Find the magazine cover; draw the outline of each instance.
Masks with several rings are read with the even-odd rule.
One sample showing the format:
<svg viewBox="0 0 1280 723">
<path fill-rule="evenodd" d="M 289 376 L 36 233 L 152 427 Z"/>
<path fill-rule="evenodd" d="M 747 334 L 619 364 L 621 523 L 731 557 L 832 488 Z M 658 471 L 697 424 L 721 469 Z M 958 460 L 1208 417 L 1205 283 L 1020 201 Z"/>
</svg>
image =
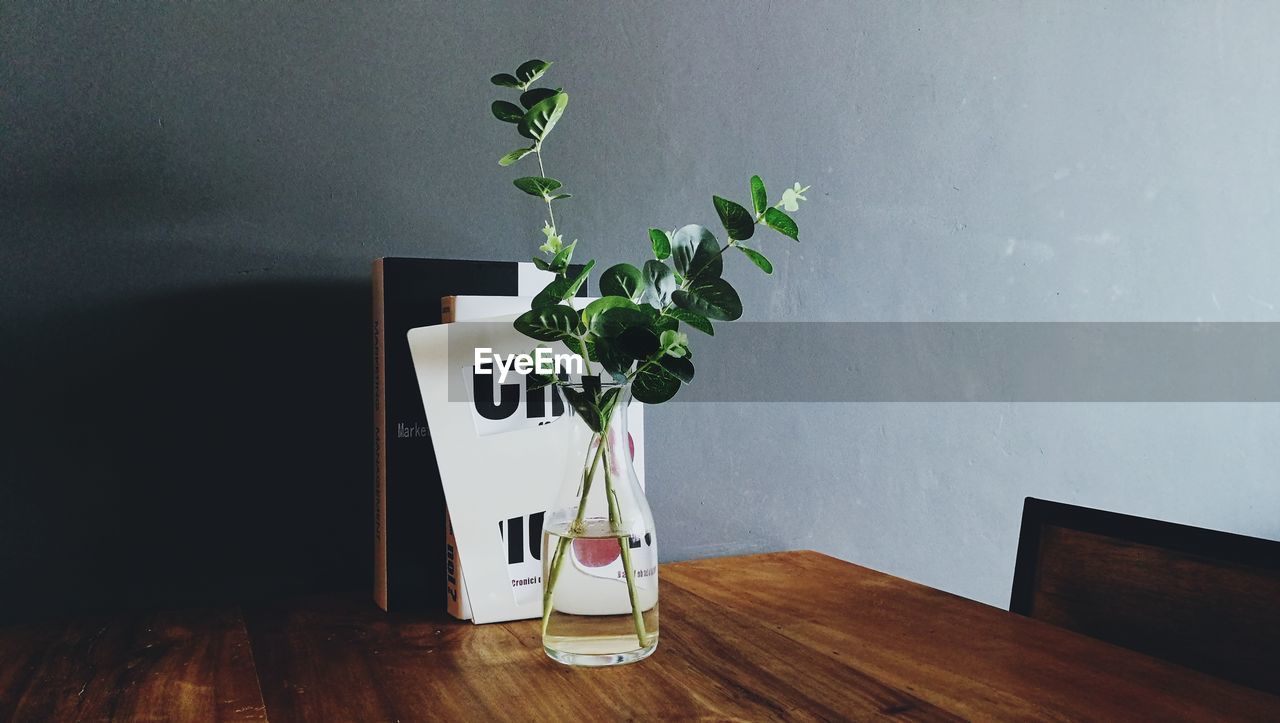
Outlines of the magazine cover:
<svg viewBox="0 0 1280 723">
<path fill-rule="evenodd" d="M 410 330 L 408 336 L 451 522 L 456 579 L 475 623 L 483 623 L 536 617 L 541 614 L 542 570 L 542 521 L 545 510 L 566 475 L 582 465 L 569 443 L 568 406 L 553 388 L 531 390 L 524 375 L 475 374 L 476 349 L 486 349 L 497 355 L 528 354 L 530 342 L 511 327 L 512 318 L 527 306 L 527 300 L 510 299 L 518 307 L 509 315 Z M 643 406 L 635 404 L 630 420 L 638 476 L 642 474 Z M 563 344 L 548 344 L 555 354 L 569 354 Z M 493 309 L 490 301 L 476 308 Z M 466 613 L 459 604 L 459 617 Z"/>
</svg>

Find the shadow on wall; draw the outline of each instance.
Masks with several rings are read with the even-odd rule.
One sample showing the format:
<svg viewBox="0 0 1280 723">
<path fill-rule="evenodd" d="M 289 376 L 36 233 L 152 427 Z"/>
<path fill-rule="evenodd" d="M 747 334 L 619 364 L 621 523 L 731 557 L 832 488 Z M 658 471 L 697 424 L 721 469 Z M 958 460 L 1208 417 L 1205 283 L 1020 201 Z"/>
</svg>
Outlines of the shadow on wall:
<svg viewBox="0 0 1280 723">
<path fill-rule="evenodd" d="M 4 443 L 0 519 L 0 620 L 16 620 L 83 610 L 162 605 L 209 604 L 318 590 L 354 588 L 368 583 L 372 513 L 370 294 L 368 284 L 300 282 L 238 286 L 191 292 L 92 309 L 26 327 L 4 330 L 5 403 L 0 415 Z"/>
</svg>

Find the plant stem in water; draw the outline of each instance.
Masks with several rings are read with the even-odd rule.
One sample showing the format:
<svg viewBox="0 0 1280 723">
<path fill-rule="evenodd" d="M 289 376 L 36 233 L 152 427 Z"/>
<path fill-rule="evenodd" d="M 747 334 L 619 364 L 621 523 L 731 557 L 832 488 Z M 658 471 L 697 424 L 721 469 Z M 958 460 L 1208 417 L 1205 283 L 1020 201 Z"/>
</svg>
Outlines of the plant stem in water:
<svg viewBox="0 0 1280 723">
<path fill-rule="evenodd" d="M 617 537 L 621 553 L 627 585 L 633 620 L 640 648 L 647 646 L 647 636 L 635 584 L 635 578 L 630 555 L 630 534 Z M 604 469 L 606 490 L 608 500 L 610 521 L 614 532 L 623 532 L 622 527 L 618 502 L 612 484 L 612 480 L 609 470 L 612 460 L 606 457 Z"/>
<path fill-rule="evenodd" d="M 546 634 L 552 608 L 551 604 L 554 587 L 560 571 L 567 548 L 572 541 L 572 537 L 560 536 L 550 566 L 547 578 L 544 582 L 542 632 Z M 598 447 L 590 466 L 584 475 L 583 487 L 576 518 L 569 532 L 577 533 L 581 530 L 588 496 L 596 468 L 600 462 L 605 444 L 603 431 L 595 437 Z"/>
</svg>

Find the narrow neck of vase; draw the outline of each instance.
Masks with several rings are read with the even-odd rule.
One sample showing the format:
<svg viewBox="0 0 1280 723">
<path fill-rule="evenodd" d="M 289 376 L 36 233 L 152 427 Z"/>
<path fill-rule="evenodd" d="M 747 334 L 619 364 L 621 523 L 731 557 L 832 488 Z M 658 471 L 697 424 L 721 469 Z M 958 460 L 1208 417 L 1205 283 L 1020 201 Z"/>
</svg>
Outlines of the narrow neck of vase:
<svg viewBox="0 0 1280 723">
<path fill-rule="evenodd" d="M 630 384 L 598 383 L 565 385 L 561 389 L 579 423 L 598 436 L 626 439 L 628 431 L 627 426 L 627 412 L 632 396 Z"/>
<path fill-rule="evenodd" d="M 622 531 L 638 539 L 652 529 L 652 517 L 634 466 L 635 449 L 629 430 L 628 408 L 632 392 L 627 386 L 607 384 L 593 388 L 567 384 L 559 387 L 574 410 L 570 443 L 566 449 L 570 457 L 565 467 L 566 474 L 554 503 L 549 506 L 545 524 L 553 531 L 559 529 L 575 536 L 591 535 L 614 537 Z"/>
<path fill-rule="evenodd" d="M 607 423 L 601 433 L 601 440 L 604 447 L 604 461 L 614 479 L 628 482 L 636 478 L 632 467 L 634 452 L 628 428 L 628 406 L 631 400 L 631 388 L 627 386 L 621 389 L 617 400 L 612 409 L 608 411 Z"/>
<path fill-rule="evenodd" d="M 605 423 L 603 432 L 608 436 L 620 435 L 620 439 L 626 439 L 628 434 L 628 408 L 632 398 L 630 385 L 618 385 L 604 388 L 604 393 L 609 394 L 611 389 L 617 389 L 616 397 L 607 408 L 602 410 L 602 418 Z"/>
<path fill-rule="evenodd" d="M 632 398 L 630 385 L 605 383 L 597 386 L 574 385 L 563 388 L 574 410 L 577 437 L 585 442 L 585 469 L 602 471 L 602 484 L 587 487 L 592 495 L 604 496 L 607 489 L 629 489 L 631 485 L 638 482 L 633 466 L 634 448 L 629 429 L 628 409 Z M 579 454 L 583 454 L 584 447 L 574 444 Z"/>
</svg>

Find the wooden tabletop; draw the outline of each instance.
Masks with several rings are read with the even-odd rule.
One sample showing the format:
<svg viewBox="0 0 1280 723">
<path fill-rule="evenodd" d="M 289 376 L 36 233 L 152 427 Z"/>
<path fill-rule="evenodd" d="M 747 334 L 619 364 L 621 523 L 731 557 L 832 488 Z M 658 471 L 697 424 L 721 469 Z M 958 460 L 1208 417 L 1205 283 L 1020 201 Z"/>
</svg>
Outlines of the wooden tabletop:
<svg viewBox="0 0 1280 723">
<path fill-rule="evenodd" d="M 544 657 L 535 621 L 479 626 L 440 617 L 381 613 L 363 595 L 325 596 L 269 605 L 104 617 L 57 625 L 30 625 L 0 630 L 0 720 L 238 720 L 309 721 L 660 718 L 841 719 L 897 716 L 912 719 L 1280 719 L 1280 699 L 965 599 L 809 551 L 664 564 L 661 573 L 662 642 L 650 660 L 620 668 L 587 670 L 565 667 Z"/>
</svg>

